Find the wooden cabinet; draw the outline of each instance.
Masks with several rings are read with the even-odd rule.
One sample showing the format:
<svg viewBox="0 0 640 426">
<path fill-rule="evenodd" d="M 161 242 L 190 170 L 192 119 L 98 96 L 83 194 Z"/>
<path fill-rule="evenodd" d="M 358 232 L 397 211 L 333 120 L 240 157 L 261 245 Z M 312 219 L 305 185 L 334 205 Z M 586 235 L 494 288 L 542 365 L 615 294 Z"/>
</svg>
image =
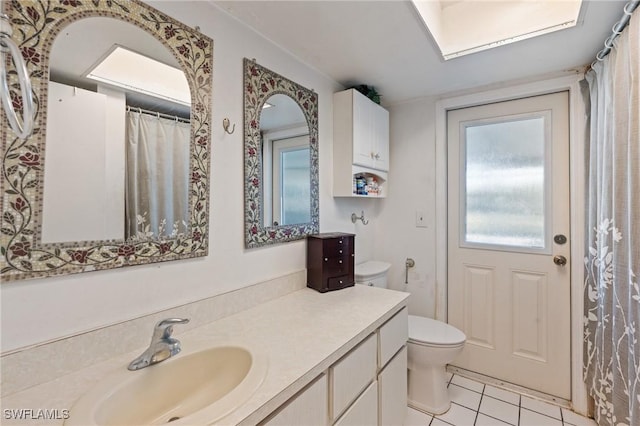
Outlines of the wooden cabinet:
<svg viewBox="0 0 640 426">
<path fill-rule="evenodd" d="M 355 234 L 337 233 L 324 233 L 307 236 L 307 286 L 321 292 L 335 290 L 355 285 L 354 271 L 355 247 Z"/>
<path fill-rule="evenodd" d="M 389 112 L 354 89 L 334 93 L 334 134 L 333 149 L 334 185 L 333 192 L 334 196 L 351 196 L 382 197 L 386 196 L 386 190 L 387 173 L 389 169 Z M 368 181 L 372 181 L 379 190 L 375 192 L 371 190 L 366 195 L 360 194 L 354 189 L 354 180 L 355 176 L 362 176 Z"/>
<path fill-rule="evenodd" d="M 261 423 L 261 425 L 277 426 L 289 426 L 293 425 L 306 426 L 328 425 L 328 413 L 327 409 L 328 399 L 328 382 L 326 374 L 323 374 L 314 381 L 273 414 L 266 421 Z"/>
</svg>

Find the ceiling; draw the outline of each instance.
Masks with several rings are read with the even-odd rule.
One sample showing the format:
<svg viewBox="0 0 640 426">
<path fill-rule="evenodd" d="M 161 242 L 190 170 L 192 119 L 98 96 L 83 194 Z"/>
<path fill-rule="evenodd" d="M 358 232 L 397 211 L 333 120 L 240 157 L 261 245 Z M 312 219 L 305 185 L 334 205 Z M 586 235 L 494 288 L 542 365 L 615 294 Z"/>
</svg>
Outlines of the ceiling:
<svg viewBox="0 0 640 426">
<path fill-rule="evenodd" d="M 398 0 L 392 1 L 325 1 L 300 0 L 296 1 L 227 1 L 209 0 L 219 7 L 311 66 L 344 85 L 364 84 L 373 85 L 382 96 L 382 104 L 388 105 L 415 98 L 451 93 L 508 81 L 524 80 L 584 67 L 591 62 L 611 32 L 612 27 L 621 17 L 625 0 L 587 0 L 583 3 L 580 21 L 575 27 L 453 59 L 445 62 L 411 2 Z"/>
<path fill-rule="evenodd" d="M 96 81 L 86 78 L 87 72 L 106 56 L 115 45 L 123 46 L 130 50 L 179 69 L 179 64 L 170 51 L 166 48 L 152 35 L 130 23 L 105 17 L 89 17 L 75 21 L 64 28 L 56 38 L 51 48 L 50 61 L 50 80 L 60 83 L 95 91 Z M 182 117 L 189 117 L 191 107 L 167 101 L 160 98 L 125 89 L 118 89 L 126 92 L 128 105 L 138 107 Z"/>
</svg>

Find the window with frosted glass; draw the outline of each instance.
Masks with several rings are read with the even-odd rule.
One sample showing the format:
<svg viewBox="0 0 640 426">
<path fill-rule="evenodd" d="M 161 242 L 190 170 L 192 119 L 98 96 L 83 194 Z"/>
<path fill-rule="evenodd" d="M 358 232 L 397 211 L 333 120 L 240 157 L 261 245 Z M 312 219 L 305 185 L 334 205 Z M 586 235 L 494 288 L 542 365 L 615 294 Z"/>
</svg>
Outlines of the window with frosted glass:
<svg viewBox="0 0 640 426">
<path fill-rule="evenodd" d="M 281 152 L 281 211 L 282 225 L 289 225 L 310 222 L 310 152 L 308 147 L 308 148 L 287 150 Z"/>
<path fill-rule="evenodd" d="M 463 243 L 519 247 L 530 249 L 545 249 L 545 120 L 543 116 L 512 121 L 471 124 L 464 126 L 464 142 L 463 158 L 465 175 L 461 183 L 464 185 L 462 198 Z"/>
</svg>

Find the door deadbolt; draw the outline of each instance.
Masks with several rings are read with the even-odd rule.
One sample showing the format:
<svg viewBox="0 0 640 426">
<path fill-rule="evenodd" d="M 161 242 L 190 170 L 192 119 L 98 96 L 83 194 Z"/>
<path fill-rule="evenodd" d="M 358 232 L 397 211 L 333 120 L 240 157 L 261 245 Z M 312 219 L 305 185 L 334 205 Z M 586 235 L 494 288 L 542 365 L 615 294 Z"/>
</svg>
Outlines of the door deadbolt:
<svg viewBox="0 0 640 426">
<path fill-rule="evenodd" d="M 556 255 L 553 259 L 554 264 L 558 265 L 559 266 L 564 266 L 567 264 L 567 260 L 565 256 L 560 255 Z"/>
<path fill-rule="evenodd" d="M 554 236 L 554 242 L 561 245 L 566 243 L 567 241 L 567 239 L 565 235 L 561 234 L 558 234 Z"/>
</svg>

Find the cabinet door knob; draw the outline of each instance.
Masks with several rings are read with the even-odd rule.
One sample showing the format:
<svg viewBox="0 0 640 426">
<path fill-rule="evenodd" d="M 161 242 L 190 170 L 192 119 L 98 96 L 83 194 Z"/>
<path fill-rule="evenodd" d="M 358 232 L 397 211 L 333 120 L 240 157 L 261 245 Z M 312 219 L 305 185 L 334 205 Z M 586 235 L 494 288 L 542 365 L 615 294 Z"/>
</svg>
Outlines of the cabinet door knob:
<svg viewBox="0 0 640 426">
<path fill-rule="evenodd" d="M 344 262 L 341 260 L 339 260 L 339 264 L 342 264 Z"/>
<path fill-rule="evenodd" d="M 325 257 L 324 260 L 326 263 L 328 260 L 328 258 Z"/>
<path fill-rule="evenodd" d="M 342 254 L 343 252 L 343 250 L 339 250 L 339 254 Z"/>
<path fill-rule="evenodd" d="M 380 157 L 379 153 L 376 153 L 374 157 L 377 161 L 378 159 L 379 161 Z"/>
</svg>

